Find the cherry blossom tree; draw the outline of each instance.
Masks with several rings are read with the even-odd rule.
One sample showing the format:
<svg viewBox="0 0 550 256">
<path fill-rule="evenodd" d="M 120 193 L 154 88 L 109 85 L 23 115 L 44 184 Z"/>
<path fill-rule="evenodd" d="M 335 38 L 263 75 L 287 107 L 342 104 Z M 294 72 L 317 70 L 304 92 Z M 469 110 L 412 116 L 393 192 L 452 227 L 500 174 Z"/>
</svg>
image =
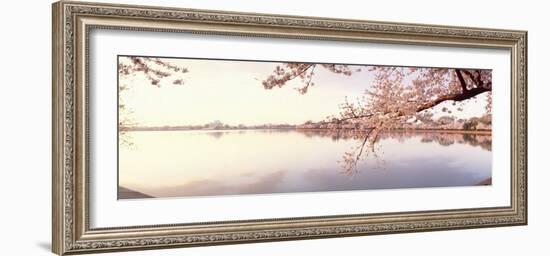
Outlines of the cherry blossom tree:
<svg viewBox="0 0 550 256">
<path fill-rule="evenodd" d="M 349 76 L 364 69 L 374 73 L 374 83 L 366 87 L 365 95 L 353 102 L 346 99 L 341 106 L 341 112 L 336 116 L 329 117 L 327 121 L 335 123 L 351 123 L 360 129 L 366 130 L 360 144 L 344 155 L 342 163 L 348 173 L 355 169 L 358 162 L 362 157 L 366 147 L 370 148 L 371 152 L 375 153 L 375 144 L 382 132 L 401 127 L 404 123 L 432 119 L 435 107 L 445 102 L 453 102 L 453 104 L 462 104 L 485 93 L 487 98 L 486 112 L 491 113 L 491 102 L 492 78 L 490 70 L 472 69 L 400 67 L 380 66 L 360 66 L 320 64 L 292 63 L 284 63 L 276 66 L 274 70 L 262 83 L 265 89 L 281 88 L 287 84 L 290 80 L 299 79 L 302 84 L 296 90 L 303 95 L 314 85 L 313 78 L 316 68 L 323 68 L 338 75 Z M 453 113 L 449 108 L 443 108 L 441 112 Z M 461 110 L 459 105 L 456 110 Z"/>
<path fill-rule="evenodd" d="M 162 83 L 171 78 L 172 78 L 169 82 L 174 85 L 183 85 L 184 81 L 182 75 L 188 72 L 186 68 L 170 63 L 167 59 L 144 57 L 139 57 L 130 56 L 126 57 L 120 57 L 118 64 L 119 86 L 118 90 L 119 94 L 119 120 L 118 126 L 121 128 L 119 133 L 122 144 L 129 145 L 133 144 L 123 128 L 136 125 L 136 122 L 132 119 L 133 110 L 128 108 L 124 101 L 125 97 L 121 97 L 120 95 L 127 93 L 133 84 L 133 77 L 142 76 L 153 86 L 160 87 Z"/>
</svg>

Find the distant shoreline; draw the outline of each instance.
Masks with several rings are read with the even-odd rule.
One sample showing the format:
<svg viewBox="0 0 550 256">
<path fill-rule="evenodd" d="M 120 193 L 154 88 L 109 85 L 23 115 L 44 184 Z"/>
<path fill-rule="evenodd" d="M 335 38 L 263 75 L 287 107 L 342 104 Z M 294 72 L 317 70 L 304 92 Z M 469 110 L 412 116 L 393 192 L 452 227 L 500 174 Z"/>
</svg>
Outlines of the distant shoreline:
<svg viewBox="0 0 550 256">
<path fill-rule="evenodd" d="M 154 198 L 153 196 L 143 193 L 133 190 L 120 186 L 118 188 L 118 199 L 131 199 L 150 198 Z"/>
<path fill-rule="evenodd" d="M 490 135 L 492 132 L 492 130 L 472 130 L 452 129 L 391 129 L 383 132 L 424 132 L 428 133 L 432 132 L 445 133 L 450 133 L 471 134 L 485 134 Z M 323 131 L 332 130 L 337 131 L 342 130 L 346 131 L 349 130 L 353 130 L 355 129 L 343 128 L 336 129 L 320 128 L 296 128 L 293 130 L 305 131 Z"/>
<path fill-rule="evenodd" d="M 490 135 L 492 134 L 492 130 L 471 130 L 451 129 L 394 129 L 389 131 L 397 131 L 410 132 L 408 131 L 415 132 L 431 132 L 448 133 L 467 134 L 486 135 Z"/>
<path fill-rule="evenodd" d="M 351 131 L 356 129 L 348 128 L 339 128 L 335 129 L 325 128 L 295 128 L 297 127 L 289 128 L 248 128 L 234 129 L 230 128 L 226 129 L 195 129 L 172 127 L 145 127 L 129 128 L 126 127 L 119 130 L 122 131 L 134 132 L 145 131 L 236 131 L 259 130 L 285 130 L 308 131 Z M 465 134 L 488 135 L 492 135 L 492 130 L 473 130 L 451 129 L 392 129 L 385 132 L 431 132 L 448 133 Z"/>
<path fill-rule="evenodd" d="M 492 185 L 492 177 L 488 178 L 476 184 L 477 185 Z"/>
</svg>

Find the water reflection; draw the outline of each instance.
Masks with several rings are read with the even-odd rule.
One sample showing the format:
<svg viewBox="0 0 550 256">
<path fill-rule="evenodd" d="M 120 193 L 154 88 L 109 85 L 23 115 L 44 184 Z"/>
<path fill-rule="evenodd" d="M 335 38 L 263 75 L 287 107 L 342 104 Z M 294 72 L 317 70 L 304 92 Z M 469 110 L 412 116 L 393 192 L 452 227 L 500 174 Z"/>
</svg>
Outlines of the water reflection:
<svg viewBox="0 0 550 256">
<path fill-rule="evenodd" d="M 422 187 L 468 186 L 475 185 L 491 177 L 491 134 L 449 132 L 421 132 L 401 131 L 381 134 L 378 144 L 380 158 L 370 157 L 357 164 L 357 171 L 352 177 L 344 175 L 339 164 L 342 155 L 358 144 L 365 135 L 363 131 L 345 130 L 228 130 L 224 131 L 191 131 L 133 132 L 134 148 L 121 148 L 119 152 L 119 186 L 156 197 L 223 195 L 298 192 L 310 192 Z"/>
<path fill-rule="evenodd" d="M 412 137 L 419 137 L 421 142 L 426 143 L 430 143 L 435 142 L 442 146 L 449 146 L 456 143 L 461 144 L 467 144 L 473 146 L 479 146 L 486 150 L 491 151 L 492 139 L 492 135 L 485 133 L 467 133 L 456 131 L 447 131 L 449 132 L 441 131 L 436 132 L 430 131 L 390 131 L 392 132 L 387 132 L 380 135 L 381 140 L 389 138 L 397 139 L 399 142 L 404 143 L 408 139 Z M 320 137 L 329 138 L 333 141 L 346 140 L 361 140 L 367 135 L 367 131 L 349 130 L 299 130 L 297 131 L 307 137 Z"/>
<path fill-rule="evenodd" d="M 315 129 L 303 129 L 297 131 L 303 134 L 307 137 L 327 137 L 334 141 L 345 140 L 357 140 L 357 146 L 345 152 L 340 163 L 344 174 L 349 175 L 355 175 L 359 170 L 357 167 L 360 161 L 364 161 L 368 157 L 374 158 L 379 163 L 383 162 L 379 153 L 380 148 L 375 144 L 367 146 L 371 152 L 365 152 L 365 147 L 366 139 L 369 135 L 369 131 L 349 129 L 339 130 Z M 421 142 L 426 143 L 437 143 L 442 146 L 450 146 L 456 143 L 461 144 L 467 144 L 473 146 L 478 146 L 491 152 L 492 138 L 489 132 L 467 131 L 462 131 L 450 130 L 446 131 L 418 130 L 394 130 L 394 131 L 383 133 L 379 135 L 379 140 L 391 138 L 403 143 L 408 139 L 415 137 L 419 137 Z"/>
<path fill-rule="evenodd" d="M 393 131 L 380 134 L 380 140 L 391 138 L 396 139 L 400 142 L 405 142 L 406 139 L 413 137 L 419 137 L 421 142 L 428 143 L 437 143 L 442 146 L 449 146 L 456 143 L 461 144 L 467 144 L 473 146 L 478 146 L 486 150 L 491 151 L 492 139 L 490 132 L 476 132 L 450 131 L 412 131 L 403 130 L 399 131 Z M 252 132 L 269 134 L 276 133 L 297 133 L 309 138 L 313 138 L 317 137 L 324 138 L 328 138 L 335 142 L 342 140 L 361 140 L 367 135 L 367 131 L 361 130 L 354 130 L 350 129 L 344 130 L 314 129 L 303 129 L 299 130 L 287 129 L 282 129 L 278 130 L 241 130 L 209 131 L 204 133 L 217 139 L 225 135 L 239 133 L 237 134 L 254 133 Z"/>
</svg>

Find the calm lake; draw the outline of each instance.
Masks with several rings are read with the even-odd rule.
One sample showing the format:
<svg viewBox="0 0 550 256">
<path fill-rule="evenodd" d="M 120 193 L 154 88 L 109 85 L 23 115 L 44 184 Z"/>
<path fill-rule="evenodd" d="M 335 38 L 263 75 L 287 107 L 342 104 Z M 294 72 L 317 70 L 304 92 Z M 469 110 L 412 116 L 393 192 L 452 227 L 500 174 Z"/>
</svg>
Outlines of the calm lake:
<svg viewBox="0 0 550 256">
<path fill-rule="evenodd" d="M 491 135 L 431 132 L 395 132 L 383 134 L 377 144 L 376 157 L 372 152 L 363 160 L 358 162 L 352 173 L 342 166 L 343 155 L 362 143 L 352 132 L 283 130 L 229 130 L 225 131 L 134 131 L 127 134 L 133 145 L 119 145 L 119 187 L 156 197 L 211 196 L 218 195 L 311 192 L 457 186 L 474 186 L 491 178 Z"/>
</svg>

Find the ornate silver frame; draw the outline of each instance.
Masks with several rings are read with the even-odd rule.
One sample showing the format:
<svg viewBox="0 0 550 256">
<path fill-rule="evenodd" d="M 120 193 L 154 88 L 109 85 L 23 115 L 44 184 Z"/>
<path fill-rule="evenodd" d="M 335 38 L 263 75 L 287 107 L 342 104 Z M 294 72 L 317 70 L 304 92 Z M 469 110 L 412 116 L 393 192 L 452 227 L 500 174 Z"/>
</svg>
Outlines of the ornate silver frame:
<svg viewBox="0 0 550 256">
<path fill-rule="evenodd" d="M 155 7 L 102 4 L 62 1 L 53 4 L 53 182 L 53 251 L 60 255 L 90 252 L 209 245 L 237 243 L 303 239 L 330 237 L 489 227 L 527 224 L 527 31 L 518 31 L 350 20 L 197 10 Z M 275 37 L 326 40 L 365 41 L 369 42 L 507 49 L 511 51 L 512 118 L 511 127 L 511 206 L 504 207 L 350 215 L 340 216 L 316 216 L 296 218 L 221 222 L 93 229 L 89 227 L 88 192 L 88 119 L 87 98 L 88 34 L 92 29 L 118 29 L 238 35 L 261 37 Z"/>
</svg>

